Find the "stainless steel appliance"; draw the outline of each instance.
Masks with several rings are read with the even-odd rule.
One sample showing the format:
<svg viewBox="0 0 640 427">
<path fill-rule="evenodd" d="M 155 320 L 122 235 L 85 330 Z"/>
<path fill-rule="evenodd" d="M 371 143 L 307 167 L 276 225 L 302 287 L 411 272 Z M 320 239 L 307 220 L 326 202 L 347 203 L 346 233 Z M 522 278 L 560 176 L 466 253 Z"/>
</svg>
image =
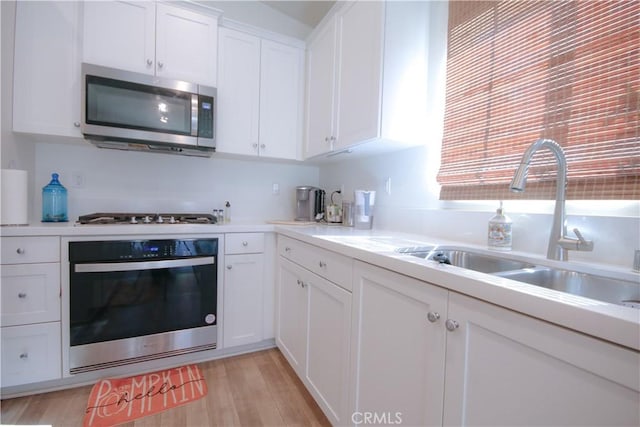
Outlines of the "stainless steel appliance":
<svg viewBox="0 0 640 427">
<path fill-rule="evenodd" d="M 70 289 L 69 294 L 69 367 L 72 374 L 197 351 L 215 349 L 217 344 L 217 268 L 218 238 L 174 238 L 153 240 L 143 239 L 69 242 Z"/>
<path fill-rule="evenodd" d="M 317 215 L 325 212 L 325 191 L 315 187 L 309 186 L 300 186 L 296 188 L 296 214 L 295 221 L 315 221 Z"/>
<path fill-rule="evenodd" d="M 84 138 L 101 148 L 109 148 L 201 156 L 209 156 L 215 151 L 216 101 L 216 88 L 180 81 L 160 78 L 149 75 L 82 63 L 81 113 L 82 117 L 81 128 Z"/>
<path fill-rule="evenodd" d="M 170 225 L 175 224 L 213 224 L 217 223 L 217 219 L 213 214 L 190 213 L 94 213 L 90 214 L 79 216 L 77 223 L 85 225 L 112 224 L 120 225 L 127 224 L 166 224 Z"/>
</svg>

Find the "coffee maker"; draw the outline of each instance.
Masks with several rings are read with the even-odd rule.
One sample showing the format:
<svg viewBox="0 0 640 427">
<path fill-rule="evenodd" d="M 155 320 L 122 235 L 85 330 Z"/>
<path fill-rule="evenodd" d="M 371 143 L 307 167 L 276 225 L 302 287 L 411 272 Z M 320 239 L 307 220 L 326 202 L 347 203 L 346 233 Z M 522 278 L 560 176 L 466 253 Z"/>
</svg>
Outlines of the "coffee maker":
<svg viewBox="0 0 640 427">
<path fill-rule="evenodd" d="M 315 221 L 318 213 L 324 213 L 325 207 L 325 191 L 312 186 L 300 186 L 296 188 L 296 214 L 295 221 Z"/>
</svg>

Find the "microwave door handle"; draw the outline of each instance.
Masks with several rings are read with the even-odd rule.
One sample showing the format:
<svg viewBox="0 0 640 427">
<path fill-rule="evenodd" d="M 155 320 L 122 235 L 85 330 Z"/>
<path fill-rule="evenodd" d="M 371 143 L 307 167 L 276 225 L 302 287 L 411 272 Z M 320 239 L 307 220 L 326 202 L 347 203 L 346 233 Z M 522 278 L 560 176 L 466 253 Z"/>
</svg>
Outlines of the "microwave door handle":
<svg viewBox="0 0 640 427">
<path fill-rule="evenodd" d="M 191 94 L 191 135 L 198 137 L 198 122 L 199 102 L 199 98 L 197 94 Z"/>
<path fill-rule="evenodd" d="M 110 272 L 131 271 L 170 268 L 208 265 L 216 263 L 214 257 L 202 257 L 195 258 L 172 260 L 151 261 L 112 263 L 98 263 L 76 264 L 74 270 L 77 273 L 93 273 Z"/>
</svg>

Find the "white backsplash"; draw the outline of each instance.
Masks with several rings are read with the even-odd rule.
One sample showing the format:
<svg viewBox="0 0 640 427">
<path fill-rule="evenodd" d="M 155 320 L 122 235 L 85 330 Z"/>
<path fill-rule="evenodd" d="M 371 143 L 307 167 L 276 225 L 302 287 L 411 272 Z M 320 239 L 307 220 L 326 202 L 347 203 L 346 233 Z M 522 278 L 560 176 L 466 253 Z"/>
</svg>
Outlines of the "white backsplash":
<svg viewBox="0 0 640 427">
<path fill-rule="evenodd" d="M 414 233 L 486 246 L 487 240 L 487 224 L 498 206 L 496 201 L 469 203 L 439 202 L 435 179 L 438 165 L 429 158 L 428 149 L 415 148 L 390 154 L 346 160 L 323 165 L 320 170 L 320 186 L 329 192 L 345 186 L 344 200 L 353 200 L 353 191 L 359 189 L 377 191 L 374 221 L 374 228 Z M 618 202 L 594 202 L 567 203 L 567 225 L 569 231 L 577 227 L 587 239 L 594 241 L 594 252 L 569 251 L 570 260 L 614 265 L 630 269 L 633 261 L 633 251 L 640 248 L 640 201 Z M 537 201 L 533 202 L 505 201 L 505 212 L 513 221 L 513 250 L 546 256 L 553 209 L 553 201 Z M 390 195 L 386 191 L 388 180 L 390 187 Z"/>
<path fill-rule="evenodd" d="M 38 143 L 35 150 L 35 185 L 33 201 L 32 220 L 36 222 L 40 221 L 41 203 L 41 188 L 48 183 L 53 172 L 59 173 L 61 182 L 68 190 L 69 220 L 75 220 L 79 215 L 97 212 L 166 212 L 170 211 L 206 213 L 214 209 L 224 208 L 225 201 L 230 201 L 232 222 L 251 222 L 278 219 L 293 219 L 295 212 L 295 187 L 299 185 L 317 185 L 319 177 L 318 167 L 309 165 L 219 158 L 201 158 L 173 155 L 99 149 L 85 142 L 72 144 Z M 272 194 L 273 184 L 279 184 L 279 194 Z M 77 177 L 81 177 L 81 184 L 77 184 Z"/>
</svg>

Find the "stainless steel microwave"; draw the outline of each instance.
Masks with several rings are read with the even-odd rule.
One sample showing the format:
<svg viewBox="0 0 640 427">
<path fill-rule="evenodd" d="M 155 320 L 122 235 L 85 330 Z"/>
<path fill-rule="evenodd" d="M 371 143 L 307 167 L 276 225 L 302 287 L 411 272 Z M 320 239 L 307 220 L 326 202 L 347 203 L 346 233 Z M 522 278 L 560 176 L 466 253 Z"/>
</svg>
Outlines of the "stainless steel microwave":
<svg viewBox="0 0 640 427">
<path fill-rule="evenodd" d="M 86 140 L 102 148 L 109 148 L 201 156 L 209 156 L 215 151 L 216 107 L 216 98 L 217 92 L 215 88 L 202 85 L 83 63 L 82 68 L 81 112 L 82 116 L 81 130 Z"/>
</svg>

